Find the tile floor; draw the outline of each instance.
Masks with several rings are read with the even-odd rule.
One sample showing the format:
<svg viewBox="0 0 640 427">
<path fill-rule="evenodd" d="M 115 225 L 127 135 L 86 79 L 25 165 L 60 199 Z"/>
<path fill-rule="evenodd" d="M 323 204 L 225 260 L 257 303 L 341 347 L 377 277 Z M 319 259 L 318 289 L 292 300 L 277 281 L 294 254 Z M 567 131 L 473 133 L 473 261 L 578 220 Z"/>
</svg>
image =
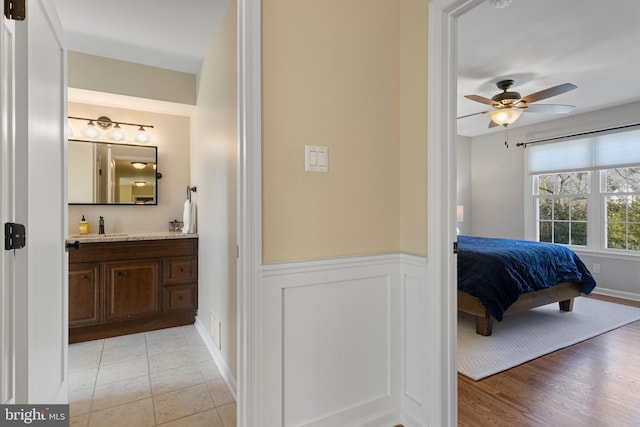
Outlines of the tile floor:
<svg viewBox="0 0 640 427">
<path fill-rule="evenodd" d="M 69 345 L 69 394 L 71 426 L 94 427 L 150 427 L 154 426 L 179 427 L 236 427 L 236 405 L 210 354 L 194 325 L 149 332 Z"/>
</svg>

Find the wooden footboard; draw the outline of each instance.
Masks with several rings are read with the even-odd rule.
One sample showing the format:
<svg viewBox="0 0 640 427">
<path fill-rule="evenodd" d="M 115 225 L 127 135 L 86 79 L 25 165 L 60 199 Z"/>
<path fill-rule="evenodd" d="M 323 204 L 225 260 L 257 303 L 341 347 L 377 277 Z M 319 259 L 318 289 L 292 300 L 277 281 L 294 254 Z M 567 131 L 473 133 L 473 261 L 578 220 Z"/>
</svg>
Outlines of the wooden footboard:
<svg viewBox="0 0 640 427">
<path fill-rule="evenodd" d="M 505 315 L 511 314 L 548 304 L 558 302 L 561 311 L 571 311 L 573 307 L 573 298 L 581 295 L 581 286 L 575 282 L 563 282 L 550 288 L 540 290 L 521 295 L 517 301 L 505 312 Z M 491 335 L 492 331 L 493 319 L 477 298 L 463 291 L 458 291 L 458 310 L 475 316 L 476 320 L 476 333 L 485 336 Z"/>
</svg>

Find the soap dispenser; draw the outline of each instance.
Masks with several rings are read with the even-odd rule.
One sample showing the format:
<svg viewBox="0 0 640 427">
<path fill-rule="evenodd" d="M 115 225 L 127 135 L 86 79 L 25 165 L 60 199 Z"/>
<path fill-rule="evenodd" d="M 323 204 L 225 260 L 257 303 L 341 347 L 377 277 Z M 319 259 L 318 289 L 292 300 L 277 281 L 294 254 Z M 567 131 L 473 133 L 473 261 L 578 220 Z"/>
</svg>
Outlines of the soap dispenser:
<svg viewBox="0 0 640 427">
<path fill-rule="evenodd" d="M 88 232 L 88 224 L 86 220 L 84 215 L 82 215 L 82 218 L 79 224 L 79 233 L 82 234 L 87 234 Z"/>
<path fill-rule="evenodd" d="M 104 219 L 101 215 L 99 218 L 99 234 L 101 235 L 105 234 L 104 223 Z"/>
</svg>

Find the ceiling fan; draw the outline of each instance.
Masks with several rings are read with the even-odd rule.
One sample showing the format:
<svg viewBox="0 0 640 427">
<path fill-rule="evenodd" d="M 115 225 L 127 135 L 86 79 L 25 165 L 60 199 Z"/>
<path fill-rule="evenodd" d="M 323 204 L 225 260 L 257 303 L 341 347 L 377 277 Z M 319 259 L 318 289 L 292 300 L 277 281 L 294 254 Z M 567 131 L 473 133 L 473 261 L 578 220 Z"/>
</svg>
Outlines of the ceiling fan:
<svg viewBox="0 0 640 427">
<path fill-rule="evenodd" d="M 567 83 L 548 88 L 530 95 L 523 97 L 517 92 L 509 90 L 514 83 L 514 80 L 508 79 L 496 83 L 497 87 L 503 91 L 494 96 L 490 99 L 479 95 L 466 95 L 465 97 L 471 100 L 484 104 L 492 106 L 494 110 L 489 110 L 457 117 L 459 119 L 469 117 L 481 114 L 490 114 L 491 120 L 489 128 L 501 125 L 506 126 L 516 121 L 523 111 L 539 113 L 553 113 L 558 114 L 571 112 L 575 107 L 570 105 L 552 104 L 539 104 L 531 105 L 535 102 L 565 93 L 577 88 L 575 84 Z"/>
</svg>

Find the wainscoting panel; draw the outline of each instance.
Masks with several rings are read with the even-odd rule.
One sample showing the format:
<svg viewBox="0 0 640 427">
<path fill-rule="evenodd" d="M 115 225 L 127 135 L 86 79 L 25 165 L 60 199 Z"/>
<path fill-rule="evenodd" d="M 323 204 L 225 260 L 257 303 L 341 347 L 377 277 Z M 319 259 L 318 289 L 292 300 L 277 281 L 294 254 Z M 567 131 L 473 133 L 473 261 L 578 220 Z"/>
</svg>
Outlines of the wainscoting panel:
<svg viewBox="0 0 640 427">
<path fill-rule="evenodd" d="M 402 259 L 401 279 L 402 321 L 403 362 L 402 377 L 402 406 L 403 424 L 408 427 L 427 425 L 425 418 L 427 389 L 428 385 L 433 385 L 434 381 L 428 381 L 427 368 L 430 362 L 428 349 L 429 339 L 430 334 L 429 323 L 430 319 L 428 306 L 429 296 L 427 282 L 427 262 L 425 258 L 404 255 Z"/>
<path fill-rule="evenodd" d="M 264 267 L 262 279 L 263 301 L 263 383 L 262 416 L 265 426 L 364 426 L 389 425 L 400 420 L 401 317 L 400 312 L 400 256 L 386 255 L 271 265 Z"/>
<path fill-rule="evenodd" d="M 389 398 L 391 393 L 391 367 L 390 363 L 391 347 L 391 327 L 390 308 L 391 281 L 389 275 L 367 278 L 283 289 L 284 363 L 284 399 L 285 425 L 306 425 L 311 421 L 325 418 L 327 414 L 343 412 L 348 409 Z"/>
<path fill-rule="evenodd" d="M 439 361 L 437 293 L 428 284 L 428 263 L 427 258 L 398 254 L 274 264 L 263 266 L 260 280 L 262 284 L 261 329 L 261 417 L 263 427 L 339 427 L 388 427 L 402 422 L 408 427 L 426 427 L 435 402 L 429 402 L 439 395 L 439 380 L 428 370 Z"/>
</svg>

